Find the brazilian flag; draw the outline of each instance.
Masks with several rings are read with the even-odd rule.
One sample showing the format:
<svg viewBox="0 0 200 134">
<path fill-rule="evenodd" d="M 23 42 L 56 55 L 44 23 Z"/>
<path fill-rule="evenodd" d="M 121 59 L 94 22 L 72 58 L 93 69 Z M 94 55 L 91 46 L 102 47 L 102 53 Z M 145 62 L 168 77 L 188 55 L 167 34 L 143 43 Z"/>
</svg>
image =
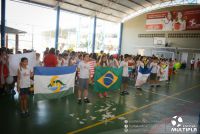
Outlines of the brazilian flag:
<svg viewBox="0 0 200 134">
<path fill-rule="evenodd" d="M 95 68 L 94 83 L 94 87 L 95 91 L 99 92 L 103 92 L 107 91 L 112 90 L 120 89 L 122 78 L 122 74 L 123 70 L 122 66 L 121 68 L 103 67 L 97 67 Z"/>
</svg>

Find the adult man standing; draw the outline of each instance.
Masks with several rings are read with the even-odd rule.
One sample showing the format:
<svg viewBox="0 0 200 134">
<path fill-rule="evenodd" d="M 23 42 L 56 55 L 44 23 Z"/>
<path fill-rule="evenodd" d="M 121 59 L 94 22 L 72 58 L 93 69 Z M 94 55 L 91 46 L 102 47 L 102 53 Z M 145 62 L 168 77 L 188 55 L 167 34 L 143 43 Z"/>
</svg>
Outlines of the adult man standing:
<svg viewBox="0 0 200 134">
<path fill-rule="evenodd" d="M 44 58 L 44 66 L 47 67 L 56 67 L 58 63 L 57 58 L 55 54 L 55 49 L 53 48 L 51 48 L 49 52 Z"/>
</svg>

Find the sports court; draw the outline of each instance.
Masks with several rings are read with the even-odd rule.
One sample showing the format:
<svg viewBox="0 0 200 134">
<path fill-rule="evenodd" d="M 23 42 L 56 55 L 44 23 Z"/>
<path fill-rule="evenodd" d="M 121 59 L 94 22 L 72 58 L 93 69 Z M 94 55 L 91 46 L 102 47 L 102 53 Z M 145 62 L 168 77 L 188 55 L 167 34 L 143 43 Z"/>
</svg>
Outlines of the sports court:
<svg viewBox="0 0 200 134">
<path fill-rule="evenodd" d="M 89 96 L 93 100 L 92 103 L 81 105 L 83 106 L 76 105 L 76 97 L 73 95 L 56 100 L 41 101 L 33 104 L 33 97 L 30 98 L 31 112 L 32 110 L 29 120 L 21 118 L 17 108 L 18 104 L 17 99 L 17 94 L 13 97 L 5 97 L 1 98 L 1 115 L 8 115 L 6 116 L 1 116 L 5 126 L 9 126 L 9 130 L 7 127 L 3 127 L 0 131 L 7 133 L 53 133 L 118 133 L 124 133 L 124 121 L 128 119 L 130 128 L 130 133 L 168 133 L 164 131 L 165 125 L 169 126 L 171 119 L 174 115 L 181 116 L 194 123 L 198 123 L 198 117 L 200 105 L 199 88 L 200 85 L 199 80 L 199 74 L 186 71 L 184 74 L 185 78 L 183 78 L 178 75 L 174 77 L 174 81 L 170 86 L 164 85 L 160 88 L 151 90 L 146 86 L 143 91 L 138 91 L 130 84 L 129 88 L 130 96 L 126 97 L 121 97 L 117 91 L 110 94 L 110 98 L 100 100 L 92 90 Z M 24 126 L 20 126 L 21 122 Z M 107 114 L 108 119 L 105 118 Z"/>
</svg>

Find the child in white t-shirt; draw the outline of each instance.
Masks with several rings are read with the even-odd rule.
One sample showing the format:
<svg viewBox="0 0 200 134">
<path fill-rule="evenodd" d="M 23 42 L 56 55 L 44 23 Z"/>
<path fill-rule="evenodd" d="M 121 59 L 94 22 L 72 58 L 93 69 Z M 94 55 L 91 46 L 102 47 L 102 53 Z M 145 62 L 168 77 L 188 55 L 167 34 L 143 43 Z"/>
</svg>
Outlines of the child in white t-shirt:
<svg viewBox="0 0 200 134">
<path fill-rule="evenodd" d="M 28 59 L 26 57 L 22 57 L 24 58 L 21 58 L 20 66 L 18 70 L 17 81 L 17 91 L 19 92 L 20 96 L 20 102 L 21 112 L 22 116 L 26 116 L 29 115 L 28 108 L 28 95 L 29 89 L 31 85 L 31 82 L 30 77 L 34 76 L 33 75 L 33 74 L 29 67 L 28 66 Z"/>
<path fill-rule="evenodd" d="M 83 61 L 81 61 L 78 65 L 78 70 L 80 71 L 79 82 L 78 98 L 78 104 L 81 104 L 82 102 L 81 95 L 82 97 L 82 90 L 84 90 L 84 102 L 86 103 L 90 103 L 90 102 L 88 98 L 88 88 L 90 76 L 90 65 L 88 63 L 89 59 L 89 55 L 88 54 L 84 54 L 83 57 Z"/>
<path fill-rule="evenodd" d="M 195 61 L 194 58 L 190 61 L 191 63 L 191 70 L 194 70 Z"/>
<path fill-rule="evenodd" d="M 67 53 L 64 53 L 63 56 L 63 66 L 69 66 L 69 57 Z"/>
<path fill-rule="evenodd" d="M 129 79 L 128 64 L 129 55 L 127 54 L 124 55 L 124 60 L 120 63 L 120 67 L 123 67 L 122 80 L 122 87 L 124 88 L 121 88 L 120 95 L 129 95 L 128 91 L 127 91 Z"/>
<path fill-rule="evenodd" d="M 150 77 L 150 81 L 151 87 L 155 87 L 153 86 L 157 84 L 157 75 L 158 67 L 157 58 L 155 58 L 154 57 L 153 62 L 150 63 L 150 68 L 152 68 L 151 71 Z"/>
<path fill-rule="evenodd" d="M 160 78 L 163 72 L 162 64 L 163 63 L 159 62 L 157 68 L 157 82 L 155 83 L 157 83 L 156 87 L 160 87 L 159 82 L 160 82 Z"/>
<path fill-rule="evenodd" d="M 40 54 L 38 53 L 36 53 L 36 66 L 42 66 L 42 63 L 40 59 Z"/>
<path fill-rule="evenodd" d="M 62 54 L 59 54 L 57 58 L 58 64 L 57 66 L 63 66 L 64 62 L 64 59 L 62 58 Z"/>
</svg>

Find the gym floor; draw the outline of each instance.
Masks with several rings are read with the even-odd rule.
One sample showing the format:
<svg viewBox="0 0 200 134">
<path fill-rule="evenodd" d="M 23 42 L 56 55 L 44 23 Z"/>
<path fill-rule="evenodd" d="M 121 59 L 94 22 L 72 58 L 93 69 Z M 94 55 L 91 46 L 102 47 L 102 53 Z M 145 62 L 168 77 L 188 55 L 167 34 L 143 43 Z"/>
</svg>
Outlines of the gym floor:
<svg viewBox="0 0 200 134">
<path fill-rule="evenodd" d="M 148 84 L 144 86 L 142 91 L 134 89 L 134 81 L 130 81 L 129 88 L 130 95 L 124 96 L 120 96 L 118 91 L 113 91 L 108 93 L 111 98 L 106 98 L 100 99 L 90 86 L 89 92 L 89 96 L 91 103 L 87 104 L 77 105 L 76 90 L 75 91 L 75 95 L 73 94 L 63 98 L 53 100 L 35 101 L 33 95 L 29 97 L 30 116 L 26 118 L 21 118 L 19 110 L 18 93 L 14 96 L 7 95 L 5 96 L 0 96 L 0 134 L 52 134 L 83 133 L 92 134 L 99 133 L 103 134 L 120 133 L 132 133 L 136 134 L 149 133 L 169 133 L 170 131 L 172 117 L 177 116 L 182 117 L 183 121 L 197 125 L 199 120 L 200 106 L 200 71 L 180 70 L 177 74 L 173 76 L 171 83 L 169 85 L 164 82 L 161 82 L 161 87 L 151 89 Z"/>
</svg>

